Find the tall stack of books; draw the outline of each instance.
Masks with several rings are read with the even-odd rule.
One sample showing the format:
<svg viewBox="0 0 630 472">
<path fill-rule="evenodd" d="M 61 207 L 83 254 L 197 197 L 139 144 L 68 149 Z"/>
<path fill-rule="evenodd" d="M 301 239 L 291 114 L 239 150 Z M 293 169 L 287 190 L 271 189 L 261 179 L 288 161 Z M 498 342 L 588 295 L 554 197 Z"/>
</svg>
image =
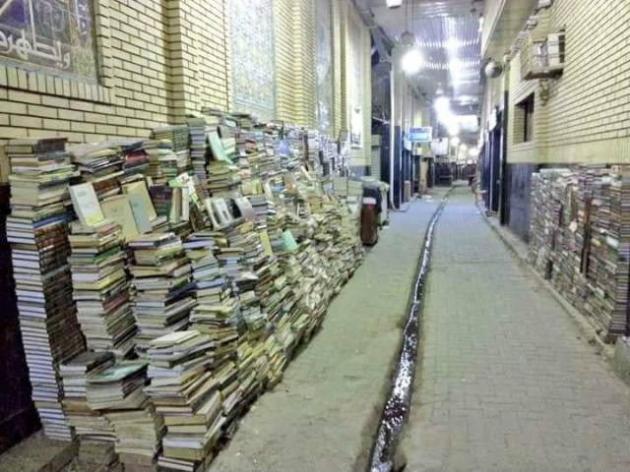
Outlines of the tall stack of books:
<svg viewBox="0 0 630 472">
<path fill-rule="evenodd" d="M 82 144 L 69 147 L 69 151 L 72 156 L 72 160 L 76 165 L 81 174 L 82 180 L 92 184 L 97 195 L 101 199 L 115 195 L 120 193 L 119 179 L 124 176 L 123 166 L 124 162 L 123 156 L 119 147 L 115 146 L 111 143 L 106 142 L 99 144 Z"/>
<path fill-rule="evenodd" d="M 144 148 L 144 140 L 129 139 L 127 140 L 120 140 L 118 143 L 120 146 L 123 157 L 123 171 L 126 177 L 137 174 L 146 174 L 149 167 L 149 157 Z"/>
<path fill-rule="evenodd" d="M 161 468 L 168 471 L 175 470 L 205 471 L 208 464 L 212 457 L 211 450 L 219 438 L 224 420 L 221 415 L 222 399 L 219 390 L 219 376 L 211 369 L 215 360 L 215 344 L 211 337 L 194 330 L 173 333 L 151 341 L 147 356 L 150 363 L 148 373 L 151 383 L 145 390 L 156 407 L 157 413 L 161 415 L 166 426 L 166 433 L 163 439 L 163 451 L 157 462 Z"/>
<path fill-rule="evenodd" d="M 209 125 L 204 117 L 192 117 L 187 119 L 188 128 L 190 139 L 190 152 L 192 165 L 194 173 L 202 183 L 206 183 L 208 176 L 206 169 L 208 158 L 208 149 L 206 128 Z"/>
<path fill-rule="evenodd" d="M 136 290 L 133 305 L 133 311 L 139 331 L 136 341 L 139 352 L 144 352 L 149 346 L 151 340 L 172 332 L 185 329 L 188 324 L 189 313 L 196 303 L 190 293 L 191 287 L 191 266 L 185 255 L 181 239 L 173 233 L 155 233 L 142 235 L 130 241 L 128 245 L 133 254 L 133 264 L 129 267 L 133 278 L 132 283 Z"/>
<path fill-rule="evenodd" d="M 66 362 L 60 366 L 60 373 L 63 380 L 64 394 L 63 406 L 70 424 L 81 441 L 115 442 L 115 434 L 113 428 L 105 416 L 89 407 L 87 399 L 87 378 L 112 366 L 114 362 L 113 354 L 104 352 L 100 353 L 84 352 Z"/>
<path fill-rule="evenodd" d="M 98 352 L 110 351 L 120 358 L 126 357 L 134 348 L 135 322 L 131 309 L 130 298 L 130 287 L 125 270 L 125 254 L 122 246 L 123 242 L 121 227 L 115 223 L 104 221 L 97 226 L 88 227 L 76 222 L 71 225 L 72 233 L 69 237 L 72 253 L 69 259 L 72 271 L 73 297 L 76 303 L 78 317 L 88 348 Z"/>
<path fill-rule="evenodd" d="M 208 190 L 213 197 L 228 197 L 233 196 L 234 192 L 237 191 L 241 181 L 239 173 L 239 167 L 229 162 L 214 160 L 207 165 L 208 177 Z"/>
<path fill-rule="evenodd" d="M 532 200 L 532 214 L 530 230 L 530 260 L 537 270 L 550 280 L 560 293 L 592 321 L 601 338 L 607 342 L 612 342 L 627 329 L 628 284 L 630 272 L 626 223 L 624 216 L 625 207 L 630 205 L 627 171 L 627 167 L 581 166 L 567 169 L 544 169 L 533 175 Z"/>
<path fill-rule="evenodd" d="M 65 204 L 68 199 L 68 180 L 76 174 L 65 149 L 66 138 L 11 140 L 5 149 L 10 161 L 11 204 L 12 215 L 7 218 L 7 238 L 11 246 L 20 325 L 33 393 L 31 393 L 47 436 L 59 439 L 71 439 L 71 432 L 61 406 L 63 391 L 59 375 L 59 365 L 85 349 L 72 300 L 72 287 L 67 257 L 69 253 Z"/>
<path fill-rule="evenodd" d="M 102 411 L 113 426 L 116 437 L 116 444 L 115 449 L 124 465 L 125 472 L 151 472 L 155 471 L 157 455 L 159 451 L 161 438 L 163 434 L 163 422 L 160 416 L 156 414 L 155 410 L 144 391 L 147 382 L 146 371 L 146 363 L 135 361 L 124 361 L 115 364 L 88 377 L 87 397 L 90 408 Z"/>
<path fill-rule="evenodd" d="M 317 251 L 314 245 L 309 241 L 300 245 L 299 259 L 302 268 L 303 282 L 302 281 L 303 296 L 299 300 L 299 304 L 308 316 L 305 335 L 308 339 L 320 324 L 332 296 L 332 292 L 328 274 L 325 268 L 327 263 Z"/>
<path fill-rule="evenodd" d="M 153 129 L 151 135 L 152 139 L 160 141 L 167 140 L 171 142 L 173 151 L 178 154 L 181 151 L 188 151 L 189 145 L 189 131 L 187 125 L 170 125 L 158 127 Z"/>
<path fill-rule="evenodd" d="M 182 161 L 180 157 L 174 152 L 171 141 L 167 140 L 147 140 L 144 144 L 144 149 L 147 154 L 149 161 L 149 166 L 147 172 L 147 176 L 151 178 L 154 184 L 159 185 L 164 185 L 171 179 L 176 177 L 180 171 L 184 170 L 186 166 L 186 159 Z"/>
</svg>

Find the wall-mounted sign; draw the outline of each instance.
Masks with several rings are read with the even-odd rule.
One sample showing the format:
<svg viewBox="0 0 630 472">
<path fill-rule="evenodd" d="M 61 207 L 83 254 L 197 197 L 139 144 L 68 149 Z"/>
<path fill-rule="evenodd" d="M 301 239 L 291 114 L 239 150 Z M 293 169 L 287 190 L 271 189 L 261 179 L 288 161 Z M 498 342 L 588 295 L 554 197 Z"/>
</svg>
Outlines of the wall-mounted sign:
<svg viewBox="0 0 630 472">
<path fill-rule="evenodd" d="M 432 132 L 433 131 L 432 127 L 419 127 L 417 128 L 411 128 L 409 132 L 409 139 L 416 143 L 431 143 L 432 139 L 433 139 Z"/>
<path fill-rule="evenodd" d="M 96 65 L 91 0 L 0 0 L 0 61 L 16 62 L 22 65 L 48 68 L 53 71 L 90 79 L 96 79 Z"/>
</svg>

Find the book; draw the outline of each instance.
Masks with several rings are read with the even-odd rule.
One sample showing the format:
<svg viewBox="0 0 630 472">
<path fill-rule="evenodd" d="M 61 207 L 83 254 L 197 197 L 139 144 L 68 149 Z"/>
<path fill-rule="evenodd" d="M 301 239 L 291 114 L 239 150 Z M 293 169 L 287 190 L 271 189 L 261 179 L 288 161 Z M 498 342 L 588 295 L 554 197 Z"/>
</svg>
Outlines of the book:
<svg viewBox="0 0 630 472">
<path fill-rule="evenodd" d="M 128 195 L 119 195 L 108 198 L 102 202 L 102 209 L 106 218 L 112 221 L 115 221 L 121 225 L 125 241 L 133 238 L 139 234 L 139 232 L 129 200 Z"/>
<path fill-rule="evenodd" d="M 92 184 L 87 183 L 70 186 L 70 194 L 75 212 L 84 226 L 96 226 L 103 223 L 105 219 L 105 215 L 100 205 Z"/>
</svg>

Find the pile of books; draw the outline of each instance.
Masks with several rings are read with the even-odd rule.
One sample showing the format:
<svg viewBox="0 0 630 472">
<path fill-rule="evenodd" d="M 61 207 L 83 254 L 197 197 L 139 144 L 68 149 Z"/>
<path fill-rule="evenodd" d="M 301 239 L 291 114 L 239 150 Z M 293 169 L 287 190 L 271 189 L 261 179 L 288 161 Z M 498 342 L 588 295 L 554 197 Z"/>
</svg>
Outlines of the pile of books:
<svg viewBox="0 0 630 472">
<path fill-rule="evenodd" d="M 184 248 L 180 238 L 172 233 L 152 233 L 139 236 L 129 241 L 128 245 L 133 255 L 133 261 L 129 269 L 133 277 L 132 283 L 136 291 L 133 303 L 133 311 L 139 331 L 136 340 L 138 349 L 141 353 L 147 349 L 151 340 L 172 332 L 185 329 L 188 324 L 189 313 L 196 303 L 190 293 L 191 287 L 191 266 L 185 255 Z"/>
<path fill-rule="evenodd" d="M 82 144 L 69 147 L 69 151 L 72 157 L 72 161 L 76 164 L 83 181 L 90 182 L 99 198 L 104 198 L 120 193 L 120 189 L 118 181 L 124 174 L 123 167 L 124 161 L 123 156 L 119 147 L 107 142 L 97 144 Z"/>
<path fill-rule="evenodd" d="M 95 469 L 124 467 L 125 471 L 204 471 L 220 438 L 232 435 L 238 418 L 265 389 L 278 383 L 298 344 L 310 338 L 320 324 L 330 301 L 361 261 L 362 250 L 358 235 L 358 218 L 347 209 L 347 202 L 331 197 L 321 178 L 318 133 L 277 123 L 259 124 L 250 116 L 206 110 L 201 118 L 189 118 L 186 125 L 156 128 L 150 140 L 126 139 L 73 147 L 72 157 L 79 170 L 75 171 L 59 141 L 21 143 L 35 148 L 12 148 L 13 220 L 9 219 L 22 325 L 36 401 L 47 432 L 68 439 L 71 432 L 63 415 L 58 363 L 73 359 L 61 369 L 69 395 L 63 406 L 78 434 L 88 441 L 81 460 Z M 77 218 L 68 237 L 67 203 L 70 177 L 81 177 L 82 183 L 69 187 Z M 115 438 L 115 451 L 93 452 L 93 442 Z M 85 349 L 71 297 L 75 299 L 79 321 L 89 349 L 98 352 L 75 357 Z"/>
<path fill-rule="evenodd" d="M 32 396 L 47 436 L 58 439 L 71 439 L 71 432 L 61 405 L 63 393 L 59 375 L 59 365 L 84 350 L 84 344 L 77 320 L 72 298 L 72 283 L 67 258 L 69 253 L 65 205 L 68 199 L 68 182 L 76 173 L 65 150 L 66 140 L 61 138 L 36 140 L 26 139 L 9 141 L 6 150 L 11 168 L 10 174 L 12 215 L 7 218 L 7 238 L 12 250 L 13 276 L 15 281 L 21 333 L 33 392 Z"/>
<path fill-rule="evenodd" d="M 72 271 L 73 297 L 76 303 L 78 319 L 89 349 L 102 352 L 107 351 L 113 352 L 118 358 L 124 358 L 133 350 L 136 328 L 130 302 L 130 288 L 125 269 L 125 254 L 123 250 L 122 230 L 119 224 L 104 221 L 97 226 L 85 226 L 76 221 L 71 224 L 72 233 L 69 237 L 72 253 L 69 259 Z"/>
<path fill-rule="evenodd" d="M 212 370 L 217 354 L 215 342 L 208 335 L 192 330 L 173 333 L 151 341 L 147 356 L 150 363 L 148 373 L 151 383 L 145 389 L 163 420 L 166 427 L 166 433 L 163 438 L 163 451 L 157 462 L 163 470 L 175 470 L 204 471 L 212 457 L 211 451 L 220 437 L 225 420 L 221 414 L 223 400 L 218 388 L 220 380 L 218 373 Z"/>
<path fill-rule="evenodd" d="M 60 373 L 63 381 L 64 393 L 63 407 L 68 417 L 69 423 L 74 429 L 75 433 L 81 441 L 92 441 L 100 443 L 107 442 L 113 443 L 115 439 L 114 430 L 107 418 L 98 411 L 89 407 L 87 399 L 87 378 L 92 375 L 111 367 L 114 363 L 114 358 L 109 352 L 97 353 L 88 351 L 80 354 L 60 366 Z"/>
<path fill-rule="evenodd" d="M 175 177 L 186 168 L 186 160 L 174 152 L 171 141 L 167 140 L 147 140 L 144 144 L 144 148 L 149 160 L 149 165 L 146 175 L 151 178 L 154 184 L 159 185 L 164 185 L 171 179 Z"/>
<path fill-rule="evenodd" d="M 171 125 L 167 126 L 163 126 L 152 129 L 151 138 L 155 140 L 162 141 L 166 140 L 170 142 L 175 153 L 178 153 L 182 151 L 188 152 L 189 146 L 189 131 L 187 125 Z"/>
<path fill-rule="evenodd" d="M 190 138 L 190 151 L 192 167 L 195 175 L 201 182 L 206 183 L 208 176 L 206 169 L 208 158 L 207 128 L 210 130 L 211 126 L 204 117 L 191 117 L 187 119 L 188 130 Z M 216 123 L 214 128 L 216 131 Z"/>
<path fill-rule="evenodd" d="M 532 176 L 532 208 L 529 251 L 530 261 L 539 272 L 550 281 L 565 298 L 592 321 L 600 336 L 605 342 L 611 342 L 627 330 L 628 282 L 630 278 L 629 236 L 624 215 L 624 208 L 630 205 L 630 184 L 627 167 L 582 166 L 574 168 L 544 169 Z"/>
<path fill-rule="evenodd" d="M 134 361 L 123 361 L 113 365 L 88 377 L 87 397 L 90 408 L 102 411 L 113 427 L 116 437 L 115 450 L 124 466 L 125 472 L 145 472 L 154 471 L 164 427 L 161 417 L 156 414 L 155 410 L 144 391 L 147 381 L 146 372 L 147 368 L 146 363 Z"/>
<path fill-rule="evenodd" d="M 125 177 L 137 174 L 145 175 L 149 167 L 149 157 L 144 148 L 144 140 L 130 139 L 116 141 L 120 147 L 123 158 L 123 170 Z"/>
</svg>

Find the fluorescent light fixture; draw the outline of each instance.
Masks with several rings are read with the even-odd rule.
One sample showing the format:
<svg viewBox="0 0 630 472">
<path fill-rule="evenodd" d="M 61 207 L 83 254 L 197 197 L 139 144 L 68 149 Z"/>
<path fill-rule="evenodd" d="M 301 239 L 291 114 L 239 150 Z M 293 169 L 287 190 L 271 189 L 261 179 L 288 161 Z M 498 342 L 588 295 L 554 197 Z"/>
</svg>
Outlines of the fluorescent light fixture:
<svg viewBox="0 0 630 472">
<path fill-rule="evenodd" d="M 445 96 L 440 96 L 435 99 L 434 104 L 434 108 L 438 115 L 438 117 L 444 117 L 450 114 L 451 110 L 451 103 L 449 98 Z"/>
<path fill-rule="evenodd" d="M 424 64 L 424 59 L 420 51 L 416 48 L 412 48 L 406 52 L 403 56 L 401 60 L 401 66 L 403 71 L 408 75 L 413 75 L 419 72 Z"/>
<path fill-rule="evenodd" d="M 449 61 L 449 70 L 452 76 L 461 76 L 464 72 L 466 68 L 466 64 L 460 60 L 456 58 L 454 58 Z"/>
<path fill-rule="evenodd" d="M 386 4 L 388 8 L 397 8 L 401 6 L 403 1 L 404 0 L 386 0 Z"/>
<path fill-rule="evenodd" d="M 446 48 L 449 52 L 454 53 L 462 46 L 462 42 L 455 38 L 450 38 L 446 41 L 445 46 Z"/>
<path fill-rule="evenodd" d="M 456 147 L 459 146 L 460 142 L 460 138 L 456 136 L 451 139 L 451 144 Z"/>
</svg>

